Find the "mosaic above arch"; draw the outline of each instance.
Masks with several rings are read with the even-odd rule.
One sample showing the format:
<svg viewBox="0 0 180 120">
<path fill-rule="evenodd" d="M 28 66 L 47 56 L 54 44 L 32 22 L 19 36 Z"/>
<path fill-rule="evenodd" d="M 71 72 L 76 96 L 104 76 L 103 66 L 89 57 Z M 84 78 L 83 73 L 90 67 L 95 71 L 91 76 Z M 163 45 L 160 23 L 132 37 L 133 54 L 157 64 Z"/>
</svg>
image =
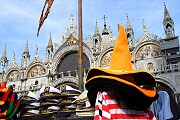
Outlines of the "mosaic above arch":
<svg viewBox="0 0 180 120">
<path fill-rule="evenodd" d="M 10 72 L 9 73 L 6 78 L 6 81 L 9 82 L 15 81 L 20 79 L 20 72 L 17 70 L 13 70 Z"/>
<path fill-rule="evenodd" d="M 111 50 L 109 51 L 103 55 L 103 56 L 100 62 L 100 66 L 103 67 L 108 67 L 109 65 L 110 59 L 113 51 Z"/>
<path fill-rule="evenodd" d="M 34 66 L 28 71 L 27 78 L 29 78 L 41 76 L 45 74 L 46 74 L 46 72 L 45 68 L 41 65 L 36 65 Z"/>
<path fill-rule="evenodd" d="M 137 52 L 135 57 L 137 58 L 135 59 L 142 59 L 156 57 L 160 55 L 161 54 L 161 50 L 159 46 L 154 44 L 147 44 L 149 45 L 142 46 Z"/>
</svg>

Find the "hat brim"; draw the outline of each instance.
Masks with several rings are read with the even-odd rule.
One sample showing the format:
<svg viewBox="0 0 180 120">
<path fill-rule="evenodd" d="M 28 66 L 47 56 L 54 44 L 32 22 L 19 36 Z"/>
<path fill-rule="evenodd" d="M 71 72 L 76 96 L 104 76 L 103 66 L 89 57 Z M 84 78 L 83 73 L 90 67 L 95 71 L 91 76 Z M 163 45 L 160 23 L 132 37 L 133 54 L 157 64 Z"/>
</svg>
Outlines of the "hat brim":
<svg viewBox="0 0 180 120">
<path fill-rule="evenodd" d="M 39 98 L 39 102 L 40 101 L 48 99 L 60 99 L 62 97 L 59 95 L 57 96 L 43 96 Z"/>
<path fill-rule="evenodd" d="M 22 112 L 20 113 L 27 113 L 25 112 L 29 113 L 26 111 L 31 110 L 39 110 L 40 107 L 37 107 L 31 108 L 24 107 L 18 111 Z"/>
<path fill-rule="evenodd" d="M 40 95 L 40 99 L 44 99 L 53 98 L 60 98 L 61 97 L 59 93 L 47 92 L 42 93 Z"/>
<path fill-rule="evenodd" d="M 23 99 L 23 101 L 38 101 L 38 99 L 28 96 L 24 96 Z"/>
<path fill-rule="evenodd" d="M 22 100 L 21 105 L 21 106 L 26 105 L 28 105 L 32 103 L 38 103 L 38 100 Z"/>
<path fill-rule="evenodd" d="M 59 111 L 59 113 L 65 113 L 63 112 L 67 113 L 65 112 L 72 113 L 76 112 L 76 108 L 61 108 Z"/>
<path fill-rule="evenodd" d="M 66 117 L 71 116 L 69 115 L 73 113 L 71 112 L 63 111 L 65 112 L 59 112 L 53 115 L 57 118 L 62 117 Z"/>
<path fill-rule="evenodd" d="M 26 112 L 22 114 L 21 113 L 21 117 L 26 118 L 24 117 L 29 117 L 32 116 L 30 117 L 34 116 L 38 116 L 40 114 L 28 113 L 30 112 Z"/>
<path fill-rule="evenodd" d="M 120 77 L 122 76 L 131 75 L 134 79 L 136 83 L 136 85 L 140 86 L 141 85 L 148 85 L 156 87 L 154 86 L 156 85 L 154 77 L 149 73 L 143 70 L 130 71 L 120 70 L 112 70 L 104 68 L 99 67 L 95 67 L 91 69 L 90 69 L 87 75 L 86 82 L 87 85 L 88 83 L 88 81 L 92 78 L 96 76 L 102 75 L 107 76 L 112 76 L 121 78 Z"/>
<path fill-rule="evenodd" d="M 68 98 L 64 99 L 60 101 L 60 105 L 62 105 L 73 104 L 76 99 L 77 98 Z"/>
<path fill-rule="evenodd" d="M 88 93 L 87 95 L 92 106 L 95 106 L 95 102 L 98 91 L 111 91 L 114 93 L 118 100 L 122 100 L 129 108 L 137 110 L 144 110 L 148 108 L 151 105 L 152 101 L 156 100 L 158 97 L 158 96 L 155 90 L 149 90 L 142 88 L 139 86 L 125 80 L 121 79 L 120 78 L 108 75 L 99 75 L 89 79 L 86 84 L 86 87 L 88 91 Z M 146 79 L 147 77 L 143 78 Z"/>
<path fill-rule="evenodd" d="M 64 90 L 66 91 L 62 91 L 61 94 L 62 98 L 64 95 L 64 97 L 77 96 L 78 96 L 82 93 L 80 91 L 70 90 Z"/>
<path fill-rule="evenodd" d="M 40 107 L 44 107 L 55 106 L 59 106 L 59 104 L 58 103 L 54 103 L 46 102 L 48 103 L 45 102 L 41 104 Z"/>
<path fill-rule="evenodd" d="M 53 114 L 58 112 L 58 110 L 46 109 L 48 108 L 40 110 L 40 114 Z"/>
</svg>

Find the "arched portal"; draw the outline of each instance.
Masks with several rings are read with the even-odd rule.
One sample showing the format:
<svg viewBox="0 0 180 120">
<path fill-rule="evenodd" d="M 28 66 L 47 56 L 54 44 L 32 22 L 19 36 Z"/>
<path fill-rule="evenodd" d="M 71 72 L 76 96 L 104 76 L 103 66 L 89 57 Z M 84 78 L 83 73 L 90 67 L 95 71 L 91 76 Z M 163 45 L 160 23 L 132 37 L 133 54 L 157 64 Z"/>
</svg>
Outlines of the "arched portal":
<svg viewBox="0 0 180 120">
<path fill-rule="evenodd" d="M 78 53 L 79 52 L 75 51 L 73 52 L 72 52 L 65 54 L 63 58 L 61 58 L 61 60 L 57 68 L 57 70 L 59 73 L 62 72 L 67 73 L 67 71 L 76 72 L 74 71 L 78 69 Z M 90 65 L 90 63 L 88 58 L 83 52 L 83 65 L 84 69 L 89 69 Z"/>
<path fill-rule="evenodd" d="M 175 91 L 172 90 L 169 86 L 162 82 L 157 81 L 159 82 L 157 82 L 157 87 L 156 88 L 157 92 L 161 91 L 165 91 L 170 95 L 168 96 L 173 96 L 171 97 L 170 97 L 170 101 L 173 105 L 175 101 L 178 105 L 180 105 L 180 101 L 179 97 L 180 99 L 179 95 L 176 94 Z"/>
<path fill-rule="evenodd" d="M 174 93 L 172 89 L 167 85 L 161 82 L 157 82 L 157 87 L 156 88 L 157 92 L 162 91 L 166 91 L 170 94 L 174 96 Z"/>
</svg>

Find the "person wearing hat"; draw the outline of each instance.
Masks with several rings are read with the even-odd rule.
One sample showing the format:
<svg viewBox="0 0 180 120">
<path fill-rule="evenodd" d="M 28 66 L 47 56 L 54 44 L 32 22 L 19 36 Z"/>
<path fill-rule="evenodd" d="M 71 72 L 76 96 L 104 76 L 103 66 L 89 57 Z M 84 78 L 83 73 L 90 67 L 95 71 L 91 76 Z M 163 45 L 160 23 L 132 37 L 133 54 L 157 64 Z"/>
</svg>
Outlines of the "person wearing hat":
<svg viewBox="0 0 180 120">
<path fill-rule="evenodd" d="M 108 69 L 99 67 L 95 67 L 90 69 L 87 75 L 86 82 L 85 86 L 88 91 L 87 95 L 90 102 L 93 107 L 95 107 L 95 112 L 94 119 L 152 119 L 153 115 L 151 111 L 148 110 L 153 101 L 157 99 L 158 95 L 154 89 L 156 84 L 155 79 L 151 74 L 145 71 L 141 70 L 133 70 L 131 61 L 131 57 L 129 49 L 127 37 L 124 28 L 118 24 L 118 29 L 119 31 L 115 46 L 111 57 L 110 64 Z"/>
</svg>

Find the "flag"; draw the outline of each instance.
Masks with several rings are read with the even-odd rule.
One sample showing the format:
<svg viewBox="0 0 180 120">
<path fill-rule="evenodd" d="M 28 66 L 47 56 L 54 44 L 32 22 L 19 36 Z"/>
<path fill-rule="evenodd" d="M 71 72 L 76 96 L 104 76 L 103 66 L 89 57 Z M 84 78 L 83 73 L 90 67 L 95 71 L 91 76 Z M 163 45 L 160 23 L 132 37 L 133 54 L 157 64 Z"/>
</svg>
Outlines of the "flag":
<svg viewBox="0 0 180 120">
<path fill-rule="evenodd" d="M 37 35 L 38 37 L 40 29 L 43 24 L 43 23 L 47 17 L 50 11 L 50 9 L 54 1 L 55 0 L 45 0 L 45 3 L 40 17 L 38 29 Z M 44 12 L 45 8 L 47 8 L 46 11 L 45 10 Z"/>
</svg>

